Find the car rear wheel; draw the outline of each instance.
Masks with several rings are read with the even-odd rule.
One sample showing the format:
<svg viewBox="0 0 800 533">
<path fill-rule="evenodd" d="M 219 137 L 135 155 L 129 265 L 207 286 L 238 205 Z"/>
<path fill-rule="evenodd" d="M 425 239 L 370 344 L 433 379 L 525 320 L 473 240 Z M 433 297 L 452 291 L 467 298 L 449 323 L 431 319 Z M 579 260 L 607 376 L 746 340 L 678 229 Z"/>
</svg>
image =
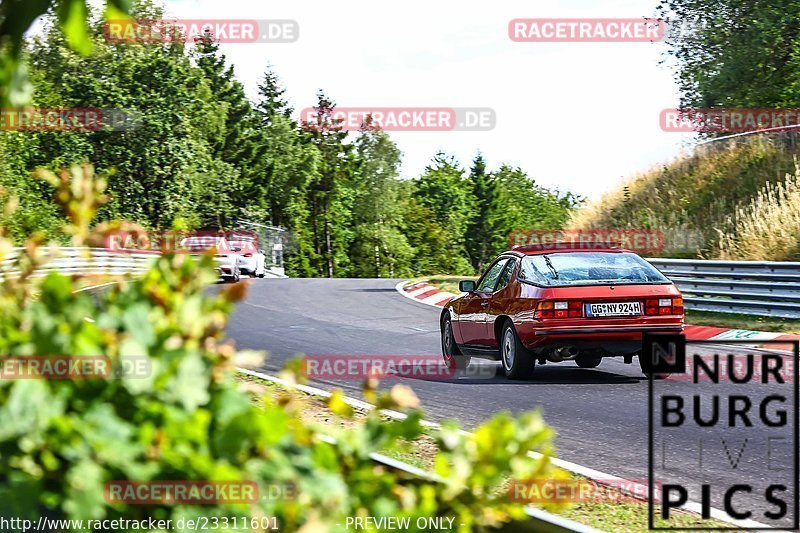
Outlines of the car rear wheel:
<svg viewBox="0 0 800 533">
<path fill-rule="evenodd" d="M 578 367 L 588 369 L 592 368 L 596 368 L 602 361 L 602 356 L 586 355 L 579 355 L 575 360 Z"/>
<path fill-rule="evenodd" d="M 649 373 L 645 371 L 644 366 L 642 363 L 642 357 L 640 354 L 638 357 L 641 371 L 644 375 L 649 377 Z M 669 374 L 660 374 L 656 373 L 658 374 L 653 374 L 653 379 L 657 380 L 661 380 L 665 379 L 668 375 Z"/>
<path fill-rule="evenodd" d="M 458 370 L 462 370 L 466 369 L 470 361 L 470 357 L 462 354 L 456 343 L 454 338 L 451 320 L 449 317 L 445 317 L 442 322 L 441 331 L 442 353 L 445 364 L 450 368 L 454 368 Z"/>
<path fill-rule="evenodd" d="M 509 320 L 504 324 L 500 341 L 501 362 L 503 370 L 507 378 L 518 380 L 530 379 L 533 375 L 535 368 L 536 360 L 534 356 L 521 342 L 513 326 L 513 323 Z"/>
</svg>

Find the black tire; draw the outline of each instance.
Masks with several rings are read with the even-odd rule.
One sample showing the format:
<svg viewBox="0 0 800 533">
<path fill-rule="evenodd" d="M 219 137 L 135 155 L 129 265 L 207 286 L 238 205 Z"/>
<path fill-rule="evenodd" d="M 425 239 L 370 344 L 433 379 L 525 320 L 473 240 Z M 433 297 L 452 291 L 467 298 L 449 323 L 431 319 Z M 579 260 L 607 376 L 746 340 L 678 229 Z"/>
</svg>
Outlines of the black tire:
<svg viewBox="0 0 800 533">
<path fill-rule="evenodd" d="M 579 355 L 575 360 L 576 365 L 581 368 L 588 369 L 595 368 L 600 365 L 602 361 L 602 356 L 597 356 L 591 355 L 585 356 Z"/>
<path fill-rule="evenodd" d="M 524 347 L 516 333 L 512 322 L 508 319 L 503 326 L 499 341 L 501 360 L 501 364 L 506 377 L 515 380 L 524 380 L 532 378 L 535 370 L 536 360 L 534 354 Z"/>
<path fill-rule="evenodd" d="M 448 368 L 459 370 L 465 370 L 469 364 L 471 358 L 462 354 L 454 338 L 451 321 L 448 315 L 442 320 L 441 327 L 441 337 L 442 353 L 443 359 Z"/>
</svg>

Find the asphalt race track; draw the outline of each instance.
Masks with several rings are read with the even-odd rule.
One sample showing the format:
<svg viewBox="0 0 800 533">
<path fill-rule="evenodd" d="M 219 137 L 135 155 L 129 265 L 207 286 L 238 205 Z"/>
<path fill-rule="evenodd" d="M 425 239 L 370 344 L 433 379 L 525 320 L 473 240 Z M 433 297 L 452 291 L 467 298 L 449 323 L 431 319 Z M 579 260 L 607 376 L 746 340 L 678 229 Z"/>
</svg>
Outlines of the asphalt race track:
<svg viewBox="0 0 800 533">
<path fill-rule="evenodd" d="M 628 366 L 619 358 L 607 359 L 596 369 L 584 370 L 569 362 L 537 367 L 535 381 L 515 382 L 499 376 L 485 379 L 465 378 L 438 381 L 417 379 L 405 379 L 420 398 L 428 420 L 458 419 L 467 430 L 504 409 L 515 413 L 542 407 L 546 421 L 557 430 L 557 454 L 560 458 L 625 478 L 643 482 L 647 479 L 648 449 L 648 381 L 640 374 L 638 362 Z M 332 355 L 389 355 L 440 354 L 439 310 L 400 296 L 394 288 L 399 280 L 371 279 L 249 279 L 248 297 L 236 307 L 228 332 L 240 348 L 267 350 L 270 355 L 262 370 L 273 372 L 297 354 Z M 739 508 L 753 510 L 753 520 L 774 525 L 762 513 L 777 508 L 763 499 L 764 486 L 780 478 L 790 486 L 781 498 L 793 503 L 792 470 L 793 426 L 766 430 L 758 422 L 755 429 L 726 429 L 716 432 L 690 424 L 656 434 L 656 478 L 667 482 L 680 481 L 694 488 L 701 482 L 712 482 L 712 506 L 723 508 L 723 492 L 713 488 L 746 482 L 755 486 L 752 498 L 739 493 L 733 500 Z M 681 382 L 670 380 L 654 383 L 657 391 L 671 390 L 690 400 L 695 393 L 707 400 L 711 393 L 747 394 L 755 399 L 751 418 L 758 419 L 758 400 L 765 395 L 765 386 Z M 315 381 L 323 390 L 341 386 L 349 396 L 360 397 L 360 380 Z M 790 395 L 786 409 L 791 422 L 793 414 Z M 691 500 L 699 501 L 699 490 L 692 489 Z M 723 400 L 722 418 L 727 419 L 727 402 Z M 765 465 L 768 453 L 770 467 L 777 470 L 768 472 Z M 713 347 L 705 347 L 697 353 L 711 353 Z"/>
</svg>

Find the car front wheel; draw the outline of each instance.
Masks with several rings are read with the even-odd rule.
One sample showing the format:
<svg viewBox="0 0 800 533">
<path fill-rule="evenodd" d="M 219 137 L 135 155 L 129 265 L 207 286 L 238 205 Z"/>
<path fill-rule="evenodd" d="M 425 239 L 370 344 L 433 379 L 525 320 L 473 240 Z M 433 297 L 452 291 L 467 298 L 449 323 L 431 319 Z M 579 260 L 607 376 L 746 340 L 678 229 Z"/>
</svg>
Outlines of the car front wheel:
<svg viewBox="0 0 800 533">
<path fill-rule="evenodd" d="M 535 369 L 536 360 L 534 356 L 521 342 L 514 328 L 513 323 L 509 320 L 503 326 L 500 345 L 501 359 L 502 367 L 507 378 L 517 380 L 531 379 Z"/>
<path fill-rule="evenodd" d="M 451 320 L 449 317 L 445 317 L 442 322 L 441 331 L 442 353 L 444 361 L 448 368 L 454 368 L 458 370 L 462 370 L 466 369 L 470 361 L 470 357 L 462 354 L 454 338 Z"/>
</svg>

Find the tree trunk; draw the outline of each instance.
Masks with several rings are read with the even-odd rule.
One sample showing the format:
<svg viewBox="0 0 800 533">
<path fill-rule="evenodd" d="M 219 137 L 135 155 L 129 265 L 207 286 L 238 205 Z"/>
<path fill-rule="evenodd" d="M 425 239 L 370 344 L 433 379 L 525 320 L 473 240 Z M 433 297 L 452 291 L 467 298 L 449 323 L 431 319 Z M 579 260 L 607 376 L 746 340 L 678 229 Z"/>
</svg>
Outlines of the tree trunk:
<svg viewBox="0 0 800 533">
<path fill-rule="evenodd" d="M 324 229 L 325 229 L 326 249 L 327 262 L 328 272 L 328 277 L 333 279 L 334 275 L 334 271 L 333 256 L 331 242 L 331 238 L 330 227 L 328 219 L 326 214 Z"/>
</svg>

